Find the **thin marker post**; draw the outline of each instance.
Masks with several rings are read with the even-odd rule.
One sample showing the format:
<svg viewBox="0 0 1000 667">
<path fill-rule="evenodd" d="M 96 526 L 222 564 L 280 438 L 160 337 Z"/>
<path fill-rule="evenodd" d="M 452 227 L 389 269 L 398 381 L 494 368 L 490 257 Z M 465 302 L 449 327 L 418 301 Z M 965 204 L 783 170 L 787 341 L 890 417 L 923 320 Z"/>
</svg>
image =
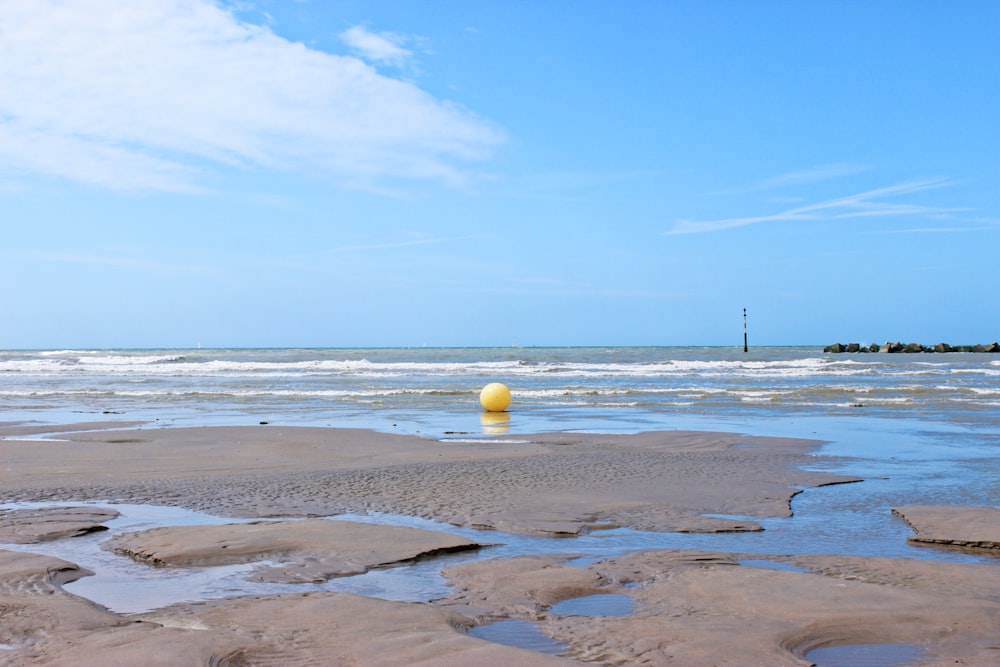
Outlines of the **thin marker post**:
<svg viewBox="0 0 1000 667">
<path fill-rule="evenodd" d="M 744 350 L 743 348 L 744 353 L 748 352 L 747 335 L 747 317 L 746 308 L 743 309 L 744 329 Z"/>
</svg>

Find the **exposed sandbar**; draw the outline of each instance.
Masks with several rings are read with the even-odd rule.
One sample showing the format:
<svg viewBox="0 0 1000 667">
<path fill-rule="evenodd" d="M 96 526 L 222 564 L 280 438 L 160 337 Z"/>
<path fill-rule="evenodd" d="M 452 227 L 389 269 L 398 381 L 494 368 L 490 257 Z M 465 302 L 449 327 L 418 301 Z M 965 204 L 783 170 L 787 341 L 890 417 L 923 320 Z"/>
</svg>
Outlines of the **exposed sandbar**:
<svg viewBox="0 0 1000 667">
<path fill-rule="evenodd" d="M 272 521 L 206 526 L 163 527 L 120 535 L 102 544 L 104 548 L 156 566 L 212 566 L 247 563 L 265 560 L 281 561 L 280 565 L 258 567 L 250 576 L 253 580 L 285 583 L 325 581 L 330 578 L 364 573 L 372 568 L 447 553 L 478 548 L 480 544 L 443 532 L 334 520 L 308 519 L 300 521 Z"/>
<path fill-rule="evenodd" d="M 43 556 L 0 550 L 0 588 L 3 592 L 0 621 L 0 663 L 14 667 L 43 666 L 106 667 L 110 665 L 141 665 L 153 667 L 175 667 L 179 665 L 215 665 L 219 667 L 318 665 L 392 666 L 398 665 L 506 667 L 512 665 L 539 667 L 579 664 L 572 661 L 474 639 L 461 631 L 467 620 L 447 610 L 430 605 L 386 601 L 339 593 L 313 593 L 219 601 L 168 608 L 149 615 L 125 618 L 63 591 L 60 585 L 85 574 L 69 562 Z"/>
<path fill-rule="evenodd" d="M 801 488 L 855 479 L 798 469 L 813 460 L 806 454 L 818 444 L 811 441 L 683 431 L 653 432 L 634 435 L 558 434 L 529 435 L 501 441 L 451 442 L 353 429 L 253 426 L 63 432 L 55 442 L 0 440 L 2 486 L 8 498 L 26 500 L 105 499 L 178 505 L 229 516 L 250 517 L 321 515 L 370 510 L 420 516 L 456 524 L 514 532 L 574 535 L 593 528 L 625 526 L 651 530 L 705 532 L 759 530 L 753 519 L 715 518 L 708 513 L 762 518 L 790 516 L 790 500 Z"/>
<path fill-rule="evenodd" d="M 1000 508 L 968 506 L 907 506 L 892 509 L 894 513 L 914 528 L 916 534 L 908 538 L 909 542 L 943 546 L 960 547 L 970 549 L 1000 550 Z"/>
<path fill-rule="evenodd" d="M 557 556 L 472 562 L 446 569 L 455 593 L 429 604 L 400 603 L 335 593 L 311 593 L 184 604 L 136 616 L 117 615 L 63 591 L 60 584 L 87 574 L 74 564 L 38 555 L 0 551 L 0 582 L 4 612 L 0 619 L 0 662 L 11 665 L 214 664 L 219 666 L 309 664 L 395 665 L 553 665 L 578 663 L 476 640 L 463 632 L 468 626 L 505 616 L 539 621 L 544 632 L 569 644 L 572 657 L 592 664 L 699 665 L 800 665 L 811 648 L 852 643 L 905 643 L 921 647 L 938 664 L 997 665 L 996 619 L 1000 617 L 1000 567 L 828 556 L 773 556 L 809 571 L 791 572 L 740 566 L 740 555 L 681 551 L 647 552 L 573 568 Z M 371 510 L 422 516 L 464 525 L 564 535 L 617 525 L 657 530 L 754 530 L 752 519 L 717 519 L 706 513 L 756 517 L 789 516 L 789 501 L 799 488 L 853 480 L 804 470 L 815 441 L 676 431 L 633 435 L 547 434 L 471 442 L 448 442 L 365 431 L 268 426 L 94 430 L 90 424 L 77 427 L 0 426 L 0 436 L 59 434 L 60 441 L 0 439 L 0 486 L 4 500 L 103 500 L 177 505 L 235 517 L 302 517 Z M 219 539 L 243 559 L 283 553 L 306 568 L 294 574 L 321 578 L 347 564 L 363 566 L 393 558 L 397 532 L 353 536 L 349 541 L 370 539 L 377 558 L 342 551 L 341 540 L 310 534 L 314 519 L 238 529 L 151 531 L 138 538 L 137 549 L 161 560 L 213 561 L 222 549 Z M 569 617 L 550 613 L 552 603 L 601 591 L 633 596 L 637 611 L 624 617 Z M 31 539 L 70 539 L 62 528 L 37 530 Z M 98 526 L 103 519 L 94 515 L 79 524 Z M 73 510 L 52 518 L 80 520 Z M 982 539 L 964 527 L 958 537 Z"/>
<path fill-rule="evenodd" d="M 117 511 L 107 508 L 84 506 L 67 506 L 9 510 L 0 509 L 0 543 L 27 544 L 49 541 L 108 530 L 103 524 L 120 515 Z"/>
<path fill-rule="evenodd" d="M 741 559 L 760 559 L 769 557 L 665 549 L 601 561 L 585 568 L 563 565 L 541 557 L 470 562 L 445 569 L 455 588 L 453 596 L 438 603 L 486 623 L 502 618 L 518 618 L 535 622 L 545 634 L 570 645 L 570 656 L 609 665 L 695 665 L 792 667 L 810 664 L 804 656 L 813 649 L 852 644 L 908 644 L 926 652 L 928 660 L 919 664 L 997 665 L 1000 651 L 996 643 L 996 620 L 1000 614 L 1000 567 L 893 559 L 823 556 L 773 557 L 808 571 L 796 572 L 740 565 Z M 602 593 L 625 594 L 635 599 L 635 612 L 624 616 L 563 616 L 550 612 L 552 605 L 564 599 Z"/>
</svg>

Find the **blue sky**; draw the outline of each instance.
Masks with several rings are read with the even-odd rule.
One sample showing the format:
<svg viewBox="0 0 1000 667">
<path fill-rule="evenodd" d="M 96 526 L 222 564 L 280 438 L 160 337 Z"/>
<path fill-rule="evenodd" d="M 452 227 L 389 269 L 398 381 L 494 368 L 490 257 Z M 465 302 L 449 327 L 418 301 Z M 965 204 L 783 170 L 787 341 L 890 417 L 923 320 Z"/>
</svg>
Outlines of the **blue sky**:
<svg viewBox="0 0 1000 667">
<path fill-rule="evenodd" d="M 0 348 L 554 345 L 742 345 L 742 308 L 748 308 L 751 345 L 780 345 L 858 341 L 989 342 L 1000 337 L 996 289 L 1000 245 L 1000 3 L 743 1 L 436 0 L 416 1 L 3 0 L 0 17 Z"/>
</svg>

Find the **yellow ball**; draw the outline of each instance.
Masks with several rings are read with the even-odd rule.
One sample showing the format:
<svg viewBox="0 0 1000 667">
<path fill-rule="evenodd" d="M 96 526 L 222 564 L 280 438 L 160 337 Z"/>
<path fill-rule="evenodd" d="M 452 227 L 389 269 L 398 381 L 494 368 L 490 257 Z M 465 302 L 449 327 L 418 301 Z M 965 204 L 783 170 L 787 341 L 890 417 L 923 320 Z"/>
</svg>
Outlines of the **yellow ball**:
<svg viewBox="0 0 1000 667">
<path fill-rule="evenodd" d="M 503 412 L 509 405 L 511 401 L 511 395 L 508 387 L 501 383 L 490 383 L 483 388 L 480 394 L 480 401 L 484 409 L 490 412 Z"/>
</svg>

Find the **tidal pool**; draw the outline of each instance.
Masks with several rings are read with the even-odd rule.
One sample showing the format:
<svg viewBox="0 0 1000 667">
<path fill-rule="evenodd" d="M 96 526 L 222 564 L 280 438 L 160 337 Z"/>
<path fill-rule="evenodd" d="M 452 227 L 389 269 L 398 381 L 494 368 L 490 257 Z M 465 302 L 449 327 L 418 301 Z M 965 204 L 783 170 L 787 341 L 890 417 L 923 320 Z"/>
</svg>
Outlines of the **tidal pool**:
<svg viewBox="0 0 1000 667">
<path fill-rule="evenodd" d="M 918 663 L 927 653 L 918 647 L 902 644 L 884 643 L 886 644 L 861 644 L 819 648 L 810 651 L 805 655 L 806 659 L 815 663 L 816 667 L 898 667 Z"/>
<path fill-rule="evenodd" d="M 66 590 L 90 599 L 118 613 L 138 613 L 177 603 L 244 595 L 261 595 L 319 590 L 347 592 L 396 601 L 427 601 L 447 596 L 450 591 L 440 571 L 447 565 L 474 560 L 546 554 L 566 554 L 568 564 L 582 566 L 598 560 L 643 550 L 662 549 L 692 549 L 765 555 L 823 553 L 1000 563 L 1000 559 L 947 550 L 913 547 L 905 541 L 911 530 L 887 511 L 879 521 L 862 521 L 837 531 L 809 512 L 786 519 L 764 519 L 765 531 L 749 533 L 691 534 L 639 531 L 622 528 L 595 532 L 571 538 L 521 535 L 464 528 L 413 517 L 385 514 L 349 514 L 326 517 L 330 520 L 344 520 L 410 527 L 453 533 L 487 546 L 477 551 L 452 554 L 315 583 L 280 584 L 248 581 L 243 577 L 259 563 L 211 567 L 157 568 L 102 549 L 101 543 L 119 534 L 162 526 L 214 525 L 258 520 L 221 517 L 177 507 L 90 501 L 82 502 L 29 502 L 0 504 L 0 510 L 89 505 L 115 509 L 121 516 L 104 523 L 109 530 L 37 544 L 0 544 L 0 548 L 44 554 L 72 562 L 95 573 L 65 586 Z M 807 490 L 801 494 L 814 506 L 845 485 Z M 744 561 L 747 565 L 761 564 L 767 559 Z M 775 567 L 791 568 L 768 560 Z M 847 540 L 843 533 L 848 532 L 854 539 Z"/>
</svg>

